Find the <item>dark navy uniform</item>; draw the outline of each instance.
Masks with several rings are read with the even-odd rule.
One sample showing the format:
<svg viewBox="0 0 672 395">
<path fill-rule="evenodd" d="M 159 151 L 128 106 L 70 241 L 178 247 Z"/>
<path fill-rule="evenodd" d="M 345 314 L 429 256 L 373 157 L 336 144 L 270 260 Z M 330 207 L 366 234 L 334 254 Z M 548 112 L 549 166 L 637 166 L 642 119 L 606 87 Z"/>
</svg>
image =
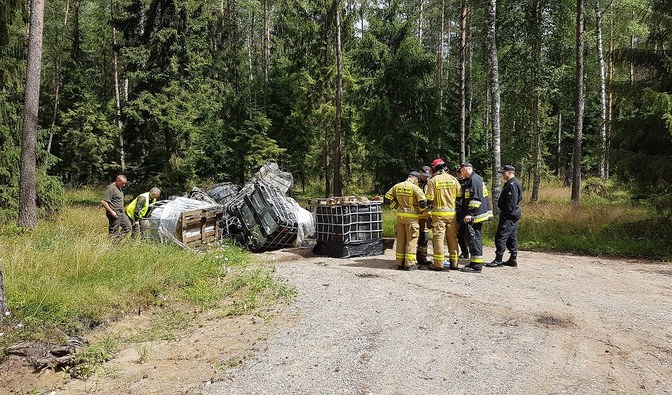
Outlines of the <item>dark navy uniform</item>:
<svg viewBox="0 0 672 395">
<path fill-rule="evenodd" d="M 481 233 L 483 222 L 493 218 L 488 189 L 481 176 L 474 172 L 464 180 L 465 184 L 462 201 L 461 216 L 463 218 L 469 215 L 473 218 L 471 224 L 474 232 L 473 237 L 473 241 L 470 246 L 471 261 L 470 266 L 477 268 L 480 272 L 480 267 L 483 263 L 483 255 L 482 238 Z"/>
<path fill-rule="evenodd" d="M 518 243 L 517 239 L 518 221 L 521 216 L 520 202 L 521 202 L 523 190 L 517 178 L 511 177 L 504 185 L 498 201 L 498 207 L 500 210 L 499 222 L 495 237 L 496 251 L 496 256 L 495 261 L 501 262 L 506 249 L 508 249 L 511 255 L 510 261 L 516 262 Z"/>
</svg>

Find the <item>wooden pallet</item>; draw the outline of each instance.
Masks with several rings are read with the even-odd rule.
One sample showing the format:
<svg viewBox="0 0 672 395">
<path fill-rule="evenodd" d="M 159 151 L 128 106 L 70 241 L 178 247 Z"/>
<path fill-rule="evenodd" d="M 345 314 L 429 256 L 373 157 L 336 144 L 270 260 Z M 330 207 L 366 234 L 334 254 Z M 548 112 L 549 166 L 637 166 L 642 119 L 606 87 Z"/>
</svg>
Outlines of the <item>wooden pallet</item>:
<svg viewBox="0 0 672 395">
<path fill-rule="evenodd" d="M 223 216 L 223 209 L 209 208 L 211 209 L 198 209 L 182 212 L 177 231 L 177 236 L 179 240 L 188 246 L 192 247 L 196 247 L 202 244 L 214 242 L 220 240 L 222 236 L 220 226 L 220 222 Z"/>
</svg>

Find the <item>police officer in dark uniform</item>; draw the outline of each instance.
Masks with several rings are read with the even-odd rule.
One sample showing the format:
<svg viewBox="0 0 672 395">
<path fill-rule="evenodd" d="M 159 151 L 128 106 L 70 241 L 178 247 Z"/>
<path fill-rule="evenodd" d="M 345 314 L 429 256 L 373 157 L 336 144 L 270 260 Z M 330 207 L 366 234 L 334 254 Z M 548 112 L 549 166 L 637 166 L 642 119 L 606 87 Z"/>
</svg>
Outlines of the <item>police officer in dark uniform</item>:
<svg viewBox="0 0 672 395">
<path fill-rule="evenodd" d="M 521 215 L 520 203 L 522 198 L 522 188 L 515 176 L 515 168 L 511 165 L 506 165 L 498 172 L 502 173 L 505 183 L 498 201 L 498 207 L 500 210 L 500 214 L 498 226 L 495 237 L 496 251 L 496 255 L 495 260 L 485 266 L 492 267 L 497 267 L 506 266 L 517 267 L 517 252 L 518 244 L 517 240 L 518 222 Z M 510 259 L 503 263 L 502 259 L 506 249 L 510 251 Z"/>
</svg>

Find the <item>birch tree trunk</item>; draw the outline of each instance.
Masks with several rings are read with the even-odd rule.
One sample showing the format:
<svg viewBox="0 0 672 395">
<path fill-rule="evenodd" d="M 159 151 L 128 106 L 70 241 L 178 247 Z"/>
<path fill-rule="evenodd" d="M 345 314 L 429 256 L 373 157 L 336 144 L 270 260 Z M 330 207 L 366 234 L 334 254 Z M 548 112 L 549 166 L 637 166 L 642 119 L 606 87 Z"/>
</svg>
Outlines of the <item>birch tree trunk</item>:
<svg viewBox="0 0 672 395">
<path fill-rule="evenodd" d="M 600 1 L 596 0 L 595 3 L 596 27 L 597 39 L 597 49 L 600 78 L 600 90 L 599 94 L 600 100 L 600 163 L 599 167 L 601 179 L 606 180 L 607 178 L 607 155 L 607 133 L 606 129 L 607 117 L 606 79 L 606 76 L 603 46 L 602 21 L 602 12 L 600 6 Z"/>
<path fill-rule="evenodd" d="M 0 264 L 0 322 L 2 322 L 5 317 L 9 315 L 9 311 L 6 298 L 4 286 L 4 281 L 3 268 Z"/>
<path fill-rule="evenodd" d="M 585 30 L 585 7 L 584 0 L 577 0 L 576 19 L 576 75 L 577 95 L 576 93 L 575 136 L 573 158 L 571 201 L 577 205 L 580 200 L 581 166 L 582 154 L 583 126 L 585 102 L 584 68 Z"/>
<path fill-rule="evenodd" d="M 36 165 L 37 131 L 39 104 L 40 82 L 44 9 L 44 0 L 32 0 L 30 12 L 29 42 L 27 68 L 27 77 L 25 91 L 23 132 L 21 152 L 20 183 L 19 214 L 18 222 L 19 226 L 30 229 L 34 228 L 37 224 L 36 187 Z"/>
<path fill-rule="evenodd" d="M 422 42 L 423 34 L 423 29 L 424 9 L 424 0 L 419 0 L 419 6 L 418 27 L 418 32 L 417 36 L 419 41 Z"/>
<path fill-rule="evenodd" d="M 534 78 L 536 87 L 534 91 L 533 104 L 533 129 L 535 137 L 534 166 L 534 174 L 531 201 L 536 202 L 538 201 L 541 176 L 542 146 L 542 134 L 540 122 L 540 104 L 541 100 L 540 83 L 539 75 L 541 70 L 541 54 L 542 26 L 542 8 L 540 0 L 533 1 L 534 22 L 533 55 L 533 61 L 536 72 Z"/>
<path fill-rule="evenodd" d="M 606 177 L 609 178 L 609 149 L 610 145 L 609 138 L 611 131 L 612 118 L 613 95 L 612 89 L 609 89 L 607 100 L 607 113 L 605 125 L 606 135 L 607 136 L 606 143 L 607 143 L 606 150 L 607 151 L 605 155 L 607 158 L 605 165 L 606 169 L 605 168 Z M 609 52 L 607 72 L 607 81 L 606 85 L 611 86 L 613 78 L 614 68 L 613 55 L 615 47 L 614 44 L 614 26 L 613 7 L 610 13 L 610 35 Z"/>
<path fill-rule="evenodd" d="M 53 141 L 54 129 L 57 119 L 60 99 L 61 67 L 61 53 L 56 54 L 54 77 L 54 98 L 53 115 L 47 146 L 47 153 L 51 153 L 51 149 Z M 58 35 L 57 42 L 57 47 L 60 47 L 62 41 L 66 31 L 67 27 L 69 12 L 69 1 L 66 1 L 64 14 L 63 31 Z"/>
<path fill-rule="evenodd" d="M 487 12 L 488 18 L 487 26 L 488 32 L 488 48 L 490 68 L 490 82 L 492 106 L 492 167 L 492 191 L 493 211 L 498 212 L 497 203 L 501 190 L 501 176 L 499 172 L 501 165 L 501 143 L 500 138 L 501 134 L 500 125 L 500 94 L 498 64 L 498 58 L 496 40 L 496 0 L 488 0 L 488 8 Z"/>
<path fill-rule="evenodd" d="M 269 15 L 269 5 L 268 0 L 264 0 L 263 3 L 264 10 L 263 21 L 263 30 L 264 28 L 263 37 L 263 49 L 262 64 L 264 76 L 263 89 L 263 101 L 264 113 L 267 114 L 268 100 L 269 70 L 270 50 L 270 38 Z"/>
<path fill-rule="evenodd" d="M 444 49 L 444 30 L 445 0 L 441 0 L 441 10 L 439 18 L 439 33 L 437 43 L 437 71 L 436 84 L 437 88 L 438 100 L 437 110 L 439 117 L 442 115 L 443 109 L 443 71 Z"/>
<path fill-rule="evenodd" d="M 562 115 L 560 111 L 558 111 L 558 117 L 557 140 L 556 163 L 556 176 L 560 178 L 562 166 L 562 161 L 561 157 L 562 149 L 561 145 L 562 143 Z"/>
<path fill-rule="evenodd" d="M 463 0 L 461 8 L 460 25 L 460 63 L 459 68 L 460 80 L 459 84 L 460 96 L 460 163 L 465 162 L 466 158 L 466 50 L 467 34 L 466 23 L 468 8 L 465 1 Z"/>
<path fill-rule="evenodd" d="M 125 151 L 123 135 L 123 124 L 121 116 L 121 111 L 120 88 L 118 72 L 118 48 L 116 36 L 116 29 L 113 25 L 112 29 L 113 49 L 113 56 L 112 60 L 113 66 L 114 86 L 115 108 L 115 113 L 118 131 L 118 137 L 120 153 L 120 165 L 121 173 L 125 173 L 126 168 L 125 159 Z M 111 9 L 112 17 L 114 19 L 114 9 Z"/>
<path fill-rule="evenodd" d="M 335 125 L 334 160 L 333 192 L 335 196 L 342 196 L 342 186 L 341 163 L 342 150 L 341 137 L 341 122 L 342 100 L 343 91 L 342 86 L 343 63 L 342 56 L 341 33 L 340 8 L 340 0 L 334 0 L 335 13 L 336 19 L 336 44 L 337 66 L 336 108 Z"/>
</svg>

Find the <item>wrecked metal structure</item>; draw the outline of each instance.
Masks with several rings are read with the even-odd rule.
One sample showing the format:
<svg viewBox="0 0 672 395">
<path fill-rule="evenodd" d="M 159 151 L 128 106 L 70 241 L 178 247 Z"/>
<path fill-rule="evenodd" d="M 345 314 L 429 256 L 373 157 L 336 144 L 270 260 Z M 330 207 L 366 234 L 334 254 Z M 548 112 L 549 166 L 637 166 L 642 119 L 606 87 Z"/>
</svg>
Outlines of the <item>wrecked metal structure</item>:
<svg viewBox="0 0 672 395">
<path fill-rule="evenodd" d="M 280 171 L 276 163 L 268 163 L 261 168 L 249 182 L 239 189 L 237 185 L 227 182 L 216 185 L 206 193 L 195 187 L 186 197 L 158 202 L 153 205 L 149 214 L 149 227 L 148 236 L 156 239 L 172 241 L 184 246 L 193 247 L 200 244 L 218 241 L 223 237 L 231 238 L 254 252 L 297 246 L 315 232 L 314 220 L 310 212 L 304 209 L 293 199 L 286 194 L 293 184 L 292 174 Z"/>
</svg>

